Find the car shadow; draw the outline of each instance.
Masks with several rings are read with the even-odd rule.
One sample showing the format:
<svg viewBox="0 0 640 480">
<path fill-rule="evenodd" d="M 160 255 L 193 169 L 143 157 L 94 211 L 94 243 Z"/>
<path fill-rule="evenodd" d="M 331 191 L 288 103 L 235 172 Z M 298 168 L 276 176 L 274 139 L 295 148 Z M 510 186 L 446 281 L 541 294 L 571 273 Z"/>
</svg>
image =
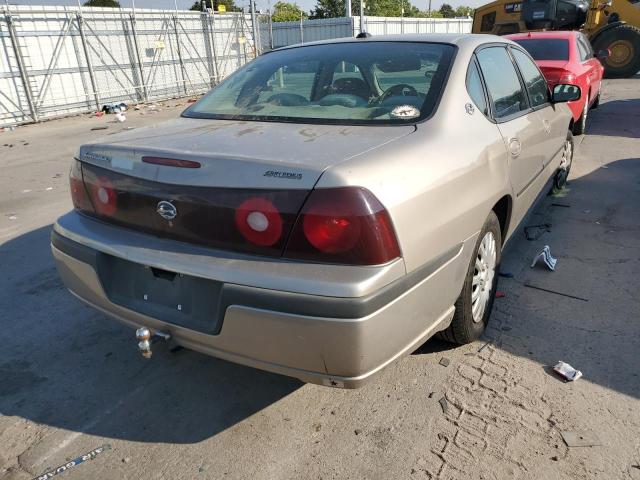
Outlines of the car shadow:
<svg viewBox="0 0 640 480">
<path fill-rule="evenodd" d="M 640 398 L 640 357 L 637 353 L 640 324 L 634 320 L 640 316 L 640 301 L 637 295 L 637 271 L 640 264 L 640 235 L 638 229 L 640 214 L 640 158 L 628 158 L 609 163 L 569 182 L 562 197 L 548 196 L 539 207 L 530 222 L 534 224 L 550 223 L 550 230 L 531 242 L 526 239 L 521 227 L 504 255 L 501 270 L 514 273 L 514 278 L 500 278 L 498 288 L 506 293 L 505 298 L 496 298 L 489 326 L 483 337 L 502 350 L 538 363 L 550 376 L 556 376 L 551 369 L 559 361 L 567 362 L 584 374 L 582 381 L 592 382 L 635 398 Z M 545 245 L 549 245 L 553 255 L 558 261 L 554 272 L 543 266 L 530 267 L 531 260 Z"/>
<path fill-rule="evenodd" d="M 633 138 L 638 138 L 638 131 L 637 126 L 640 122 L 640 99 L 634 98 L 608 101 L 600 104 L 598 108 L 589 112 L 589 123 L 586 131 L 588 135 L 594 135 Z M 624 117 L 627 121 L 621 121 Z"/>
<path fill-rule="evenodd" d="M 0 369 L 0 413 L 41 424 L 90 435 L 141 442 L 192 444 L 213 436 L 290 395 L 304 384 L 296 380 L 229 363 L 183 349 L 172 353 L 166 345 L 156 348 L 152 360 L 143 360 L 138 353 L 133 331 L 80 302 L 67 292 L 59 280 L 49 248 L 50 225 L 24 234 L 0 245 L 0 303 L 3 307 L 0 325 L 4 338 Z M 520 229 L 504 257 L 502 271 L 514 272 L 514 278 L 500 278 L 500 288 L 507 296 L 496 300 L 489 327 L 482 341 L 547 368 L 562 359 L 583 372 L 585 380 L 640 399 L 640 357 L 637 352 L 640 324 L 632 320 L 640 316 L 637 288 L 630 280 L 637 277 L 640 242 L 637 223 L 640 216 L 640 158 L 616 161 L 572 181 L 562 202 L 571 206 L 560 208 L 551 205 L 558 200 L 549 196 L 536 212 L 533 222 L 550 221 L 552 231 L 529 243 Z M 548 243 L 559 262 L 555 272 L 529 267 L 531 254 Z M 417 350 L 416 355 L 427 355 L 456 348 L 438 339 L 431 339 Z M 528 288 L 526 284 L 535 284 L 556 294 Z M 565 297 L 563 293 L 586 298 L 587 302 Z"/>
<path fill-rule="evenodd" d="M 0 246 L 0 262 L 4 274 L 0 284 L 0 303 L 3 307 L 0 324 L 3 335 L 3 352 L 0 362 L 0 411 L 3 415 L 23 417 L 37 423 L 109 438 L 121 438 L 135 441 L 185 444 L 198 442 L 215 435 L 292 393 L 302 385 L 300 381 L 218 360 L 189 350 L 177 349 L 172 353 L 169 345 L 158 345 L 151 360 L 144 360 L 138 353 L 133 331 L 82 303 L 68 292 L 59 280 L 49 248 L 50 225 L 16 238 Z"/>
</svg>

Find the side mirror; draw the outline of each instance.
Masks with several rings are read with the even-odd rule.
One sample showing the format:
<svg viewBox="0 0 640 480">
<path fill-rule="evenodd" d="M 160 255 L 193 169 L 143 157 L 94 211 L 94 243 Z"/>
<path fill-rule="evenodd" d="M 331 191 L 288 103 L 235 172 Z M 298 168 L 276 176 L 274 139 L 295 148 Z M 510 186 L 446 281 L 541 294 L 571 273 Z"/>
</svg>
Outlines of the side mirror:
<svg viewBox="0 0 640 480">
<path fill-rule="evenodd" d="M 554 103 L 560 103 L 578 100 L 581 98 L 581 92 L 580 87 L 573 85 L 563 84 L 559 84 L 553 87 L 551 102 Z"/>
<path fill-rule="evenodd" d="M 611 51 L 608 49 L 600 49 L 602 50 L 598 50 L 595 54 L 595 57 L 598 59 L 603 60 L 611 56 Z"/>
</svg>

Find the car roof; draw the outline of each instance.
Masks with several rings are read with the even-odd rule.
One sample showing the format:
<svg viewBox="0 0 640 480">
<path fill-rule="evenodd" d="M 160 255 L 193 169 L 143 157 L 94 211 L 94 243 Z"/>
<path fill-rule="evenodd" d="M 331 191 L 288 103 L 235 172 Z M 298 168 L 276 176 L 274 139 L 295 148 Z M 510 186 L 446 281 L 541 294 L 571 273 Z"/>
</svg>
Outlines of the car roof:
<svg viewBox="0 0 640 480">
<path fill-rule="evenodd" d="M 518 40 L 531 38 L 532 39 L 538 39 L 542 38 L 551 39 L 571 39 L 576 37 L 581 34 L 576 31 L 546 31 L 542 32 L 528 32 L 512 34 L 506 35 L 506 38 L 513 40 Z"/>
<path fill-rule="evenodd" d="M 512 43 L 509 39 L 500 36 L 485 34 L 455 34 L 434 33 L 430 34 L 377 35 L 364 38 L 360 38 L 348 37 L 295 44 L 277 49 L 278 50 L 283 50 L 314 45 L 318 45 L 342 43 L 360 43 L 383 42 L 406 42 L 445 43 L 455 45 L 461 47 L 474 48 L 481 45 L 489 43 L 502 43 L 507 44 Z"/>
</svg>

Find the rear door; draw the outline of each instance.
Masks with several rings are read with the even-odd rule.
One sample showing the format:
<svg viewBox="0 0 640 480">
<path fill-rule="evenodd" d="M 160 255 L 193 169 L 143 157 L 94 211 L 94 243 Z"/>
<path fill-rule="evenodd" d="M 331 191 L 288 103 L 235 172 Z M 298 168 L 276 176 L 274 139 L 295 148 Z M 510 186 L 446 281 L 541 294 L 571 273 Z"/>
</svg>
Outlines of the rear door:
<svg viewBox="0 0 640 480">
<path fill-rule="evenodd" d="M 588 92 L 590 92 L 588 100 L 590 106 L 599 92 L 601 87 L 602 73 L 604 69 L 599 60 L 595 58 L 593 50 L 589 41 L 583 34 L 578 34 L 576 38 L 580 55 L 580 59 L 584 72 L 586 83 L 589 87 L 589 91 L 582 93 L 586 96 Z"/>
<path fill-rule="evenodd" d="M 539 117 L 529 104 L 528 97 L 521 83 L 517 70 L 505 45 L 493 45 L 479 49 L 476 54 L 489 95 L 491 114 L 501 133 L 509 158 L 510 179 L 515 195 L 513 207 L 513 222 L 517 225 L 537 196 L 536 180 L 540 178 L 544 163 L 543 146 L 546 137 Z"/>
<path fill-rule="evenodd" d="M 543 131 L 540 135 L 541 140 L 542 166 L 546 167 L 559 152 L 563 145 L 567 134 L 568 123 L 564 116 L 558 114 L 556 110 L 561 106 L 552 106 L 550 102 L 548 85 L 544 77 L 535 63 L 524 50 L 514 47 L 510 47 L 510 52 L 516 63 L 529 100 L 529 103 L 542 126 Z"/>
</svg>

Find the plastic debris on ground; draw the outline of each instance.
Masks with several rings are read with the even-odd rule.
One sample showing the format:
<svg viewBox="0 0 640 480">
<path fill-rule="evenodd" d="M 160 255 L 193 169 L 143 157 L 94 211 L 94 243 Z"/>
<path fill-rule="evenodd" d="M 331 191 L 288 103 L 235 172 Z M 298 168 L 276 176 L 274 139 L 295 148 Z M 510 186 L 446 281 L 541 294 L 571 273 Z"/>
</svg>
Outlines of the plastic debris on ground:
<svg viewBox="0 0 640 480">
<path fill-rule="evenodd" d="M 126 111 L 128 105 L 123 102 L 119 103 L 106 104 L 102 107 L 101 111 L 105 113 L 110 114 L 118 113 Z"/>
<path fill-rule="evenodd" d="M 126 121 L 126 117 L 124 113 L 120 112 L 119 111 L 116 115 L 116 119 L 121 123 Z"/>
<path fill-rule="evenodd" d="M 450 363 L 450 359 L 446 357 L 442 357 L 439 362 L 439 364 L 445 367 L 448 367 Z"/>
<path fill-rule="evenodd" d="M 495 297 L 498 298 L 502 298 L 506 297 L 506 293 L 502 291 L 496 291 Z"/>
<path fill-rule="evenodd" d="M 582 372 L 573 368 L 571 365 L 560 360 L 557 365 L 554 366 L 553 370 L 561 376 L 570 381 L 574 381 L 582 377 Z"/>
<path fill-rule="evenodd" d="M 440 398 L 439 402 L 444 413 L 446 414 L 448 410 L 448 402 L 445 397 L 441 397 L 443 398 Z"/>
<path fill-rule="evenodd" d="M 536 256 L 531 265 L 532 269 L 541 259 L 545 263 L 550 270 L 554 271 L 557 261 L 557 259 L 552 256 L 550 251 L 550 247 L 546 244 L 543 249 Z"/>
</svg>

